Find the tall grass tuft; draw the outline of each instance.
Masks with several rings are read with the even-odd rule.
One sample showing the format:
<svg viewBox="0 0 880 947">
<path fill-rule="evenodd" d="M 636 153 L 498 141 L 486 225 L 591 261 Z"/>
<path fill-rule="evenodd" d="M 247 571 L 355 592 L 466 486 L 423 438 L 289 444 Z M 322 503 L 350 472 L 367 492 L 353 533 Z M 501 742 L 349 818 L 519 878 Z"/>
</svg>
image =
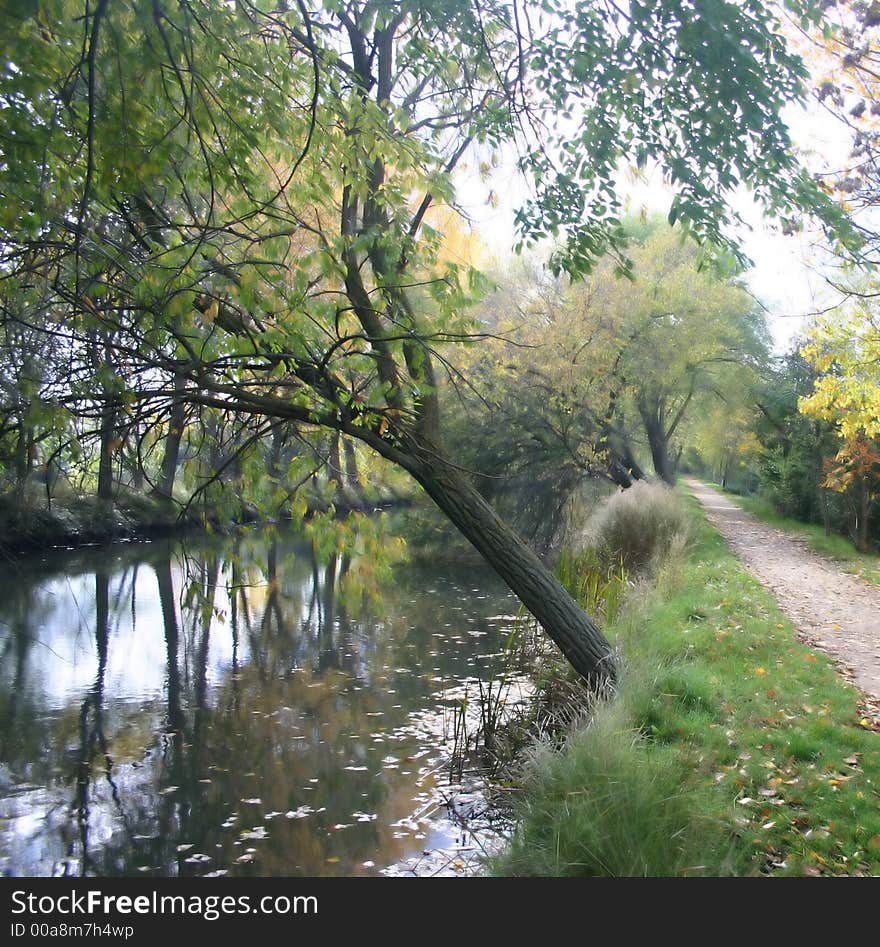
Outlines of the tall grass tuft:
<svg viewBox="0 0 880 947">
<path fill-rule="evenodd" d="M 555 565 L 556 575 L 569 592 L 590 615 L 600 613 L 607 623 L 612 623 L 617 616 L 627 584 L 626 570 L 621 558 L 608 560 L 592 547 L 585 547 L 577 553 L 567 548 L 562 550 Z"/>
<path fill-rule="evenodd" d="M 640 481 L 628 489 L 612 496 L 596 512 L 586 525 L 584 540 L 585 546 L 593 550 L 606 563 L 620 562 L 626 571 L 643 572 L 651 570 L 658 562 L 687 543 L 689 534 L 689 514 L 680 496 L 668 486 L 661 483 Z"/>
<path fill-rule="evenodd" d="M 730 839 L 716 821 L 705 816 L 686 768 L 673 750 L 654 745 L 649 748 L 640 734 L 629 727 L 627 710 L 621 704 L 605 705 L 586 728 L 572 732 L 562 752 L 538 744 L 524 770 L 525 790 L 518 829 L 508 849 L 492 863 L 493 873 L 501 875 L 576 876 L 666 876 L 727 874 Z"/>
</svg>

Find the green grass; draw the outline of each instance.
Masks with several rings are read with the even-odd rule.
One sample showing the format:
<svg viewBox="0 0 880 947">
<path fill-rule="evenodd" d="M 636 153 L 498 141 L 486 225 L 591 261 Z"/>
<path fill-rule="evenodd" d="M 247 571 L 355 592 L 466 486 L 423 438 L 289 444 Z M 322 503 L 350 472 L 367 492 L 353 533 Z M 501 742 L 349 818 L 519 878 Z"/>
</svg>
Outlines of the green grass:
<svg viewBox="0 0 880 947">
<path fill-rule="evenodd" d="M 539 746 L 526 768 L 517 831 L 508 851 L 490 866 L 499 875 L 880 874 L 880 737 L 861 713 L 859 693 L 839 677 L 826 657 L 800 644 L 773 599 L 739 564 L 691 500 L 695 542 L 679 561 L 670 563 L 654 588 L 629 605 L 608 632 L 624 655 L 625 666 L 617 699 L 600 707 L 590 724 L 572 733 L 562 750 Z"/>
<path fill-rule="evenodd" d="M 709 484 L 722 492 L 733 502 L 762 521 L 805 540 L 811 549 L 820 554 L 839 563 L 843 571 L 860 576 L 874 584 L 880 586 L 880 556 L 870 554 L 860 553 L 846 537 L 836 534 L 826 535 L 824 528 L 817 524 L 807 524 L 798 520 L 781 516 L 766 499 L 759 497 L 746 497 L 725 491 L 717 484 Z"/>
</svg>

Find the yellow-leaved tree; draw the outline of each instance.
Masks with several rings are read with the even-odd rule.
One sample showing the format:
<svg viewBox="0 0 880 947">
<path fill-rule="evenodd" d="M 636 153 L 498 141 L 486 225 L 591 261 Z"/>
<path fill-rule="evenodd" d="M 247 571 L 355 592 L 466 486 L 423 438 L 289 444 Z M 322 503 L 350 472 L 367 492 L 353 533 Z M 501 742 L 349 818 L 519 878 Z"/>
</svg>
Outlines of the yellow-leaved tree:
<svg viewBox="0 0 880 947">
<path fill-rule="evenodd" d="M 853 539 L 862 551 L 869 548 L 869 522 L 872 508 L 880 493 L 880 322 L 872 296 L 867 294 L 840 316 L 820 319 L 814 327 L 809 342 L 801 352 L 820 373 L 811 394 L 800 401 L 800 409 L 806 416 L 832 422 L 842 436 L 842 445 L 834 458 L 825 463 L 823 486 L 836 492 L 851 494 L 854 501 Z"/>
<path fill-rule="evenodd" d="M 801 400 L 800 408 L 808 416 L 831 421 L 838 425 L 841 435 L 847 440 L 880 435 L 880 313 L 874 309 L 873 301 L 865 299 L 845 314 L 821 319 L 813 327 L 809 342 L 801 352 L 821 374 L 811 395 Z"/>
</svg>

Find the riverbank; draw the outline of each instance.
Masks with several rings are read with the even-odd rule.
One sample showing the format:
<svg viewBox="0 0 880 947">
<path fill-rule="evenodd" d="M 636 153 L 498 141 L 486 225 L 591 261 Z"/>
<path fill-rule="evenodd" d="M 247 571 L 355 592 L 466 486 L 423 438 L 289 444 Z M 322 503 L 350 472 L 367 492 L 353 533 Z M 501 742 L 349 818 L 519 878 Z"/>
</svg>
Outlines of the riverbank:
<svg viewBox="0 0 880 947">
<path fill-rule="evenodd" d="M 255 508 L 246 506 L 232 521 L 219 510 L 206 509 L 201 505 L 191 507 L 153 495 L 120 491 L 112 502 L 101 500 L 94 496 L 72 495 L 46 502 L 45 498 L 0 496 L 0 557 L 9 558 L 34 553 L 50 547 L 72 548 L 122 540 L 150 539 L 198 530 L 219 531 L 244 524 L 287 519 L 283 515 L 268 519 Z M 369 505 L 369 511 L 406 506 L 412 501 L 408 498 L 384 497 Z M 326 503 L 309 503 L 305 516 L 326 512 L 330 506 Z M 337 503 L 334 510 L 341 514 L 363 510 L 361 506 Z"/>
<path fill-rule="evenodd" d="M 516 832 L 507 853 L 492 862 L 492 871 L 502 875 L 863 875 L 880 873 L 880 739 L 860 692 L 839 677 L 828 657 L 801 642 L 771 596 L 740 564 L 691 499 L 687 499 L 693 534 L 689 547 L 661 564 L 655 583 L 634 592 L 608 631 L 625 658 L 618 696 L 569 733 L 562 749 L 538 745 L 525 765 Z"/>
<path fill-rule="evenodd" d="M 125 493 L 111 503 L 92 496 L 69 496 L 47 503 L 31 497 L 16 497 L 9 495 L 0 497 L 0 553 L 5 557 L 23 555 L 54 546 L 75 547 L 122 539 L 152 538 L 203 525 L 203 519 L 171 502 L 150 496 Z"/>
</svg>

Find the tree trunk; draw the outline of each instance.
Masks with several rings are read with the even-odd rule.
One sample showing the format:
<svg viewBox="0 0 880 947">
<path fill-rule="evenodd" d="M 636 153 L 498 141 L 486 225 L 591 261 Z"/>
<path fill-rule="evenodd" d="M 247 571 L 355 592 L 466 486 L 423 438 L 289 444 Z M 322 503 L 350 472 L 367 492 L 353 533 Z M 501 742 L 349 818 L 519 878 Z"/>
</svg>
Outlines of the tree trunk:
<svg viewBox="0 0 880 947">
<path fill-rule="evenodd" d="M 161 468 L 161 478 L 155 492 L 159 495 L 168 498 L 173 497 L 173 490 L 179 459 L 181 441 L 186 419 L 186 411 L 182 395 L 185 383 L 184 376 L 175 373 L 174 382 L 174 399 L 172 403 L 168 432 L 165 438 L 163 458 Z"/>
<path fill-rule="evenodd" d="M 675 465 L 669 453 L 669 444 L 663 427 L 662 420 L 647 410 L 640 410 L 651 453 L 653 466 L 657 475 L 669 485 L 674 486 L 676 481 L 675 472 Z"/>
<path fill-rule="evenodd" d="M 353 443 L 349 438 L 343 438 L 343 446 L 347 486 L 353 495 L 355 507 L 365 508 L 367 504 L 362 482 L 357 464 L 357 460 Z"/>
<path fill-rule="evenodd" d="M 506 525 L 472 485 L 433 449 L 421 450 L 416 463 L 406 466 L 439 507 L 501 577 L 543 627 L 578 673 L 597 690 L 616 679 L 616 668 L 611 646 L 598 628 L 552 574 L 510 527 Z"/>
<path fill-rule="evenodd" d="M 870 494 L 867 482 L 867 478 L 863 477 L 859 480 L 860 485 L 859 506 L 859 519 L 857 535 L 857 543 L 858 551 L 865 553 L 869 551 L 868 524 L 870 508 Z"/>
<path fill-rule="evenodd" d="M 109 501 L 113 499 L 113 452 L 115 445 L 116 411 L 116 403 L 106 396 L 102 407 L 100 437 L 100 448 L 97 495 L 99 499 Z"/>
<path fill-rule="evenodd" d="M 32 440 L 30 430 L 22 419 L 18 426 L 18 435 L 16 444 L 15 465 L 16 486 L 19 493 L 23 492 L 27 480 L 30 472 L 31 463 L 30 452 L 30 444 Z"/>
<path fill-rule="evenodd" d="M 608 475 L 613 482 L 626 490 L 638 480 L 645 479 L 645 474 L 636 460 L 631 447 L 626 437 L 618 433 L 607 435 L 604 441 L 604 445 L 608 451 Z"/>
<path fill-rule="evenodd" d="M 336 492 L 341 495 L 344 485 L 344 478 L 342 468 L 340 449 L 340 443 L 341 437 L 337 430 L 330 434 L 328 450 L 328 478 L 336 483 Z"/>
<path fill-rule="evenodd" d="M 274 429 L 269 453 L 268 464 L 268 472 L 270 477 L 275 481 L 276 485 L 280 486 L 282 477 L 282 451 L 284 443 L 286 430 L 284 426 L 280 425 Z"/>
</svg>

